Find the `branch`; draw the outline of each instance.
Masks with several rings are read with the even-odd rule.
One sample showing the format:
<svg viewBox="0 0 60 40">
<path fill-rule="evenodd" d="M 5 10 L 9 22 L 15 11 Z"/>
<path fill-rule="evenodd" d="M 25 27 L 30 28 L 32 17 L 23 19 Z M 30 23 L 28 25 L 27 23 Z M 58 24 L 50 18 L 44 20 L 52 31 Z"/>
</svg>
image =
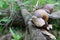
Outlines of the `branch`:
<svg viewBox="0 0 60 40">
<path fill-rule="evenodd" d="M 48 14 L 49 18 L 55 19 L 59 19 L 59 17 L 55 15 L 54 16 L 50 14 L 49 15 Z"/>
</svg>

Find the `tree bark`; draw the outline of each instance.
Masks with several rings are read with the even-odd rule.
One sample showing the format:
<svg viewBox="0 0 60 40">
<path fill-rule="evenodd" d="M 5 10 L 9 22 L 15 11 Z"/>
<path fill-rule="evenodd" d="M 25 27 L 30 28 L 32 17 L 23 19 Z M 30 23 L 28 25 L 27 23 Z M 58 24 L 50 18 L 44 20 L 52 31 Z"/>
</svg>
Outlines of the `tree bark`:
<svg viewBox="0 0 60 40">
<path fill-rule="evenodd" d="M 28 20 L 33 16 L 23 7 L 21 7 L 21 12 L 25 22 L 26 25 L 27 23 L 26 30 L 24 40 L 46 40 L 45 36 L 41 33 L 40 29 L 38 29 L 33 26 L 32 25 L 31 21 Z"/>
</svg>

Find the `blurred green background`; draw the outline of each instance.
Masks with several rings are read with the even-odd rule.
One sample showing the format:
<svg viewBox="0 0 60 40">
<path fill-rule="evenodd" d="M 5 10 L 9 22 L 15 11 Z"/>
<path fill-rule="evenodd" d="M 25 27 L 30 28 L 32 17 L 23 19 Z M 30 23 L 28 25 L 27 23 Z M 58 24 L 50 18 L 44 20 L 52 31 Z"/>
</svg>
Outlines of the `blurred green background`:
<svg viewBox="0 0 60 40">
<path fill-rule="evenodd" d="M 0 23 L 4 24 L 10 20 L 9 17 L 11 16 L 1 16 L 5 13 L 1 12 L 3 10 L 5 10 L 10 8 L 10 6 L 12 6 L 11 10 L 13 11 L 17 11 L 19 8 L 19 7 L 16 3 L 17 0 L 0 0 L 0 19 Z M 53 23 L 53 29 L 52 33 L 56 36 L 57 40 L 60 40 L 60 19 L 50 19 L 49 21 L 52 25 Z M 35 6 L 38 0 L 20 0 L 23 2 L 20 2 L 20 6 L 21 4 L 25 5 L 25 8 L 30 12 L 32 12 L 33 7 Z M 39 3 L 40 7 L 44 6 L 45 4 L 49 4 L 53 3 L 51 4 L 55 3 L 59 3 L 59 5 L 55 7 L 54 6 L 54 11 L 60 11 L 60 0 L 39 0 Z M 1 33 L 4 26 L 2 25 L 0 25 L 0 35 L 3 35 Z M 14 30 L 15 29 L 12 29 L 12 33 Z M 13 3 L 13 7 L 12 5 Z M 18 40 L 18 38 L 16 39 Z M 9 15 L 9 12 L 8 13 Z M 12 12 L 12 14 L 13 14 L 13 13 Z M 10 30 L 11 32 L 11 29 Z M 19 37 L 20 37 L 20 36 L 19 35 Z"/>
</svg>

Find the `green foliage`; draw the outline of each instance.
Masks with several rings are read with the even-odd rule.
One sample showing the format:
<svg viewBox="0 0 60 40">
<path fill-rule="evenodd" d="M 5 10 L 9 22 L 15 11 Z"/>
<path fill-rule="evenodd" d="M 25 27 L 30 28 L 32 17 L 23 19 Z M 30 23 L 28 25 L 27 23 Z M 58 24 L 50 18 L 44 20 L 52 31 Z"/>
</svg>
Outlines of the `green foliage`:
<svg viewBox="0 0 60 40">
<path fill-rule="evenodd" d="M 60 40 L 60 38 L 56 39 L 59 40 Z"/>
<path fill-rule="evenodd" d="M 3 27 L 3 26 L 0 25 L 0 35 L 1 35 Z"/>
<path fill-rule="evenodd" d="M 0 0 L 0 9 L 4 9 L 8 7 L 8 3 L 7 5 L 6 2 L 2 0 Z"/>
<path fill-rule="evenodd" d="M 0 17 L 2 15 L 1 11 L 0 13 Z"/>
<path fill-rule="evenodd" d="M 17 4 L 14 2 L 17 0 L 0 0 L 0 10 L 4 9 L 9 8 L 9 6 L 13 1 L 14 4 L 14 8 L 13 6 L 14 10 L 17 10 L 18 8 Z"/>
<path fill-rule="evenodd" d="M 0 20 L 0 21 L 5 23 L 9 21 L 10 20 L 6 17 L 5 17 Z"/>
<path fill-rule="evenodd" d="M 23 0 L 22 4 L 23 3 L 25 4 L 23 5 L 28 5 L 30 6 L 26 6 L 26 10 L 27 8 L 30 12 L 36 4 L 37 2 L 38 1 L 38 2 L 40 6 L 41 7 L 45 5 L 46 4 L 56 3 L 56 1 L 55 0 L 53 1 L 51 0 Z M 27 2 L 27 3 L 26 4 L 26 2 Z"/>
<path fill-rule="evenodd" d="M 17 0 L 6 0 L 4 1 L 11 2 L 15 2 Z"/>
<path fill-rule="evenodd" d="M 54 2 L 56 1 L 48 0 L 39 0 L 40 5 L 42 6 L 46 4 L 56 3 Z"/>
<path fill-rule="evenodd" d="M 10 31 L 14 39 L 12 40 L 19 40 L 22 36 L 22 34 L 20 33 L 18 34 L 14 33 L 12 29 L 10 27 Z"/>
</svg>

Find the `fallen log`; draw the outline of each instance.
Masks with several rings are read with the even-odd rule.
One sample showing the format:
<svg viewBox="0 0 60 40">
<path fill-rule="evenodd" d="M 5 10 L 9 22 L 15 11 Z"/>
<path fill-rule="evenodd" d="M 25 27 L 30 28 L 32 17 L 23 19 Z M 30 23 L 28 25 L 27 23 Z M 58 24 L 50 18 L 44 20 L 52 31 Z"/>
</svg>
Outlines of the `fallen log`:
<svg viewBox="0 0 60 40">
<path fill-rule="evenodd" d="M 32 25 L 32 23 L 29 24 L 29 20 L 32 16 L 31 13 L 30 13 L 23 7 L 21 7 L 21 12 L 25 22 L 26 26 L 26 30 L 25 35 L 26 33 L 24 40 L 46 40 L 45 36 L 41 33 L 40 29 L 34 28 Z"/>
</svg>

